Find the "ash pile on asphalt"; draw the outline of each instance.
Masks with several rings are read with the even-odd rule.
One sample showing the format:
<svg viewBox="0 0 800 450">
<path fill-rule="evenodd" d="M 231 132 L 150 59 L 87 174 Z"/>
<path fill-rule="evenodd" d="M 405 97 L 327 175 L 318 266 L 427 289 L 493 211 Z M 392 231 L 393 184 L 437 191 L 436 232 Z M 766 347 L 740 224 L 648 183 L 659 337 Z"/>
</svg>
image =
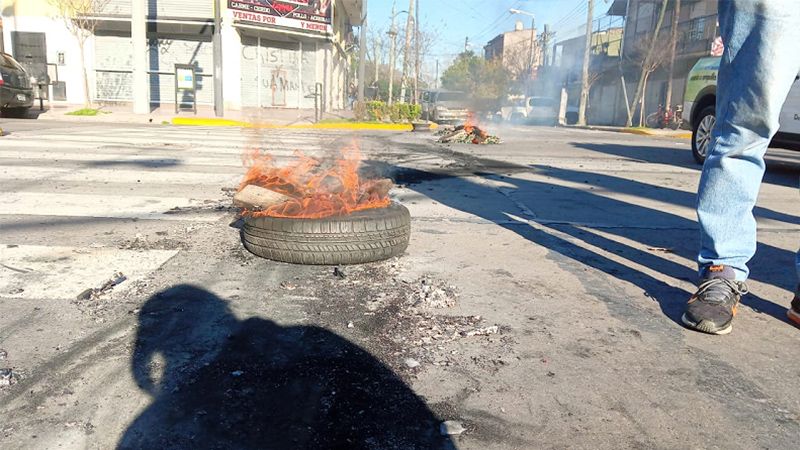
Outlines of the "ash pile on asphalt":
<svg viewBox="0 0 800 450">
<path fill-rule="evenodd" d="M 444 366 L 453 365 L 452 352 L 446 345 L 461 340 L 501 333 L 500 327 L 488 323 L 480 316 L 461 316 L 447 314 L 447 310 L 456 305 L 459 298 L 458 289 L 445 281 L 429 275 L 409 279 L 405 276 L 406 268 L 400 259 L 340 269 L 344 277 L 327 273 L 319 274 L 308 294 L 320 299 L 318 314 L 331 314 L 333 318 L 324 320 L 333 329 L 345 335 L 356 334 L 360 345 L 381 358 L 402 376 L 413 375 L 417 368 L 426 364 Z"/>
</svg>

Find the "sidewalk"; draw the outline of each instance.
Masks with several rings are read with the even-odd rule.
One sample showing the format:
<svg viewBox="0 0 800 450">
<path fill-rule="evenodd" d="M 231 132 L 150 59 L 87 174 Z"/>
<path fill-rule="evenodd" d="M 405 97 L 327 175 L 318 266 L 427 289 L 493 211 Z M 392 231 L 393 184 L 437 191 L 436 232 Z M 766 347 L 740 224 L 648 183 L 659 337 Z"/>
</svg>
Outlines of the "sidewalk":
<svg viewBox="0 0 800 450">
<path fill-rule="evenodd" d="M 231 125 L 235 123 L 240 127 L 242 123 L 255 124 L 269 124 L 278 126 L 309 125 L 315 122 L 314 111 L 309 109 L 302 110 L 294 109 L 269 109 L 249 108 L 239 111 L 226 111 L 224 117 L 219 118 L 215 117 L 214 109 L 210 106 L 198 106 L 196 113 L 186 109 L 180 110 L 176 115 L 174 106 L 170 105 L 151 108 L 150 114 L 134 114 L 131 105 L 108 106 L 99 106 L 95 107 L 102 113 L 96 116 L 75 116 L 65 114 L 82 109 L 82 105 L 45 105 L 44 111 L 39 111 L 38 105 L 34 106 L 29 113 L 30 117 L 43 120 L 108 122 L 115 123 L 141 123 L 172 124 L 174 120 L 189 122 L 198 122 L 193 124 L 201 125 L 205 122 L 218 122 L 223 125 Z M 352 111 L 335 111 L 322 114 L 324 119 L 352 119 Z M 213 125 L 218 123 L 208 123 Z"/>
<path fill-rule="evenodd" d="M 224 126 L 302 129 L 306 128 L 323 129 L 362 129 L 406 131 L 412 129 L 411 124 L 397 124 L 391 123 L 379 124 L 349 123 L 340 121 L 353 119 L 353 111 L 341 110 L 322 113 L 321 121 L 316 123 L 314 109 L 278 109 L 248 108 L 238 111 L 226 111 L 224 117 L 216 117 L 213 108 L 209 106 L 198 106 L 196 113 L 190 110 L 181 110 L 176 114 L 173 106 L 153 108 L 149 114 L 134 114 L 130 105 L 112 106 L 98 106 L 97 108 L 101 113 L 95 116 L 83 116 L 67 115 L 67 113 L 82 109 L 82 105 L 52 105 L 39 112 L 38 105 L 30 110 L 29 117 L 42 120 L 91 122 L 106 123 L 145 123 L 196 126 Z M 434 123 L 431 128 L 437 127 Z"/>
<path fill-rule="evenodd" d="M 667 129 L 645 128 L 632 128 L 608 126 L 595 126 L 590 125 L 586 126 L 570 126 L 572 127 L 591 130 L 605 131 L 626 133 L 643 135 L 690 139 L 692 138 L 692 134 L 691 130 L 680 129 L 676 130 Z"/>
<path fill-rule="evenodd" d="M 40 112 L 37 104 L 30 112 L 29 117 L 44 120 L 116 123 L 146 123 L 197 126 L 226 126 L 278 128 L 376 129 L 393 130 L 409 130 L 412 126 L 404 124 L 362 124 L 329 122 L 331 123 L 315 123 L 314 110 L 249 108 L 238 111 L 226 111 L 224 117 L 216 117 L 211 106 L 198 106 L 197 114 L 190 110 L 182 110 L 176 115 L 173 106 L 153 108 L 149 114 L 133 114 L 131 105 L 109 106 L 100 106 L 101 115 L 93 116 L 73 116 L 66 113 L 82 109 L 82 105 L 46 105 L 45 110 Z M 676 138 L 691 138 L 691 130 L 680 130 L 617 127 L 609 126 L 568 126 L 574 128 Z M 340 110 L 323 113 L 322 120 L 344 120 L 353 118 L 352 111 Z"/>
</svg>

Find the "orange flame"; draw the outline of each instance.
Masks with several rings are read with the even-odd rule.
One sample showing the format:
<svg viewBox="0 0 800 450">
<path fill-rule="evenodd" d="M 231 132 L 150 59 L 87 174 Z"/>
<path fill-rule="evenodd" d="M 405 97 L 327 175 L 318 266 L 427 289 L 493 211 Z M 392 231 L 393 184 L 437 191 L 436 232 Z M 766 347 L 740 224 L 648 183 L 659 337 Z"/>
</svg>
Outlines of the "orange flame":
<svg viewBox="0 0 800 450">
<path fill-rule="evenodd" d="M 245 211 L 244 215 L 298 218 L 317 218 L 346 215 L 356 211 L 389 206 L 390 200 L 387 194 L 375 188 L 378 180 L 361 181 L 357 172 L 361 162 L 361 155 L 355 140 L 351 145 L 342 149 L 337 159 L 331 164 L 304 154 L 300 151 L 295 151 L 296 160 L 282 167 L 276 167 L 272 155 L 261 155 L 256 149 L 245 163 L 249 168 L 239 188 L 240 192 L 246 185 L 256 185 L 293 198 L 285 203 L 271 206 L 261 211 Z"/>
<path fill-rule="evenodd" d="M 482 140 L 487 138 L 487 133 L 477 126 L 480 124 L 480 123 L 475 114 L 469 113 L 466 121 L 463 128 L 465 132 L 469 135 L 475 133 L 476 137 L 473 142 L 478 139 Z"/>
</svg>

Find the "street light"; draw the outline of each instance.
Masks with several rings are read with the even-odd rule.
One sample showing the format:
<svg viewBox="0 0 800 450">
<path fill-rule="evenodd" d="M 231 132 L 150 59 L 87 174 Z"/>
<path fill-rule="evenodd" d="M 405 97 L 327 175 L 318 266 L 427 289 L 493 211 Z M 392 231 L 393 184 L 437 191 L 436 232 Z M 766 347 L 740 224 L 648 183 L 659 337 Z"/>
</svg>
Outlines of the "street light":
<svg viewBox="0 0 800 450">
<path fill-rule="evenodd" d="M 535 38 L 535 14 L 531 13 L 512 8 L 508 10 L 512 14 L 518 14 L 527 15 L 532 18 L 531 27 L 531 34 L 529 54 L 529 62 L 530 66 L 528 80 L 528 88 L 530 88 L 530 82 L 532 78 L 533 74 L 533 49 Z"/>
<path fill-rule="evenodd" d="M 391 39 L 390 50 L 390 67 L 389 84 L 388 101 L 388 105 L 392 106 L 393 84 L 393 80 L 395 60 L 395 43 L 398 32 L 397 28 L 394 23 L 396 16 L 397 16 L 403 13 L 408 13 L 407 11 L 403 11 L 395 13 L 394 7 L 392 10 L 391 25 L 390 29 L 387 32 Z"/>
</svg>

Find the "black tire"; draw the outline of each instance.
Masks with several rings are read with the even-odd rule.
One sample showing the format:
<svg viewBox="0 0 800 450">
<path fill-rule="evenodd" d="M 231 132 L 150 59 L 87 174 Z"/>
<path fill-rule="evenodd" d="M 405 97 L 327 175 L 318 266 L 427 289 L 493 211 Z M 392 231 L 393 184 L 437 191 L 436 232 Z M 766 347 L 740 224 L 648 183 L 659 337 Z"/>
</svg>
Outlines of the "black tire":
<svg viewBox="0 0 800 450">
<path fill-rule="evenodd" d="M 11 118 L 18 118 L 23 119 L 28 118 L 29 107 L 17 107 L 15 108 L 11 108 L 4 110 L 4 116 Z"/>
<path fill-rule="evenodd" d="M 652 113 L 646 117 L 645 122 L 645 126 L 649 128 L 661 128 L 662 126 L 659 122 L 658 117 L 658 113 L 657 112 L 653 113 Z"/>
<path fill-rule="evenodd" d="M 389 207 L 358 211 L 346 216 L 338 216 L 315 219 L 297 219 L 246 215 L 244 219 L 243 238 L 244 246 L 255 255 L 274 260 L 291 263 L 325 265 L 354 264 L 383 260 L 402 254 L 408 246 L 410 235 L 410 213 L 406 207 L 393 202 Z"/>
<path fill-rule="evenodd" d="M 692 129 L 692 154 L 697 163 L 702 164 L 704 163 L 708 149 L 711 144 L 711 134 L 716 121 L 715 116 L 715 106 L 711 105 L 703 109 L 697 119 L 694 123 Z"/>
<path fill-rule="evenodd" d="M 579 113 L 570 112 L 566 114 L 566 123 L 569 125 L 573 125 L 577 124 L 579 115 L 577 114 Z"/>
</svg>

